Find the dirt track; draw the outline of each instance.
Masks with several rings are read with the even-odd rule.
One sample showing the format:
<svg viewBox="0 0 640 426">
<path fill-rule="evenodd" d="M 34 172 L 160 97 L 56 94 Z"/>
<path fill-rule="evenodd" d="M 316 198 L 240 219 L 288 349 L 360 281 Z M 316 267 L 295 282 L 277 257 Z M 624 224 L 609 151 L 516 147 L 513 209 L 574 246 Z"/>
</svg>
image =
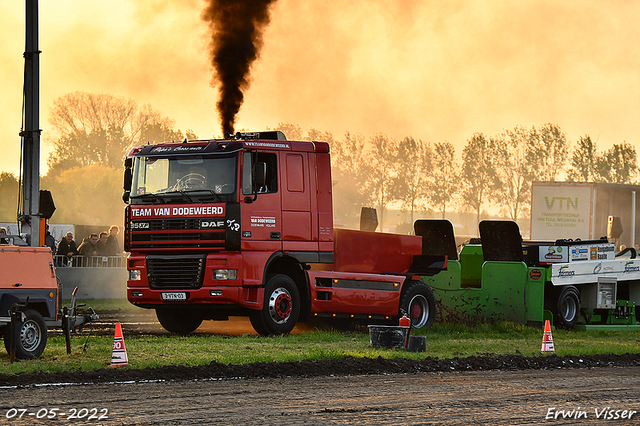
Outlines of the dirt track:
<svg viewBox="0 0 640 426">
<path fill-rule="evenodd" d="M 92 372 L 78 373 L 0 375 L 0 424 L 10 417 L 9 424 L 51 424 L 51 419 L 36 420 L 37 414 L 53 416 L 65 423 L 82 424 L 197 424 L 201 423 L 265 425 L 276 424 L 438 424 L 453 425 L 480 424 L 493 425 L 550 423 L 555 424 L 640 424 L 640 414 L 634 413 L 630 419 L 604 419 L 603 409 L 610 407 L 615 415 L 629 417 L 623 410 L 640 411 L 640 355 L 610 356 L 569 357 L 544 356 L 533 358 L 514 356 L 411 360 L 359 359 L 230 365 L 214 363 L 198 367 L 177 366 L 138 370 L 108 368 Z M 132 316 L 117 312 L 101 314 L 101 322 L 96 331 L 112 334 L 114 321 L 121 321 L 126 334 L 165 334 L 150 312 L 142 310 Z M 226 334 L 251 332 L 248 322 L 237 320 L 226 323 L 210 323 L 197 331 L 208 334 L 210 326 Z M 552 418 L 561 410 L 578 410 L 571 418 Z M 86 420 L 89 414 L 81 408 L 93 409 L 96 417 L 107 414 L 107 419 Z M 86 415 L 81 419 L 67 419 L 74 412 Z M 26 410 L 21 419 L 13 408 Z"/>
<path fill-rule="evenodd" d="M 427 373 L 304 378 L 252 379 L 244 380 L 211 380 L 141 383 L 96 384 L 17 388 L 0 393 L 0 416 L 5 417 L 11 407 L 28 409 L 22 420 L 12 420 L 10 424 L 28 424 L 39 423 L 27 413 L 44 409 L 59 408 L 59 413 L 70 413 L 83 407 L 97 409 L 97 415 L 107 414 L 108 418 L 101 421 L 71 420 L 58 416 L 65 422 L 76 424 L 197 424 L 204 423 L 248 425 L 291 424 L 407 424 L 460 425 L 475 424 L 498 425 L 551 423 L 556 424 L 640 424 L 640 414 L 634 413 L 630 419 L 609 420 L 597 419 L 595 409 L 601 412 L 603 408 L 640 411 L 640 367 L 625 368 L 565 369 L 533 371 L 506 371 Z M 552 414 L 561 410 L 577 410 L 586 414 L 579 418 L 545 420 L 551 410 Z M 52 420 L 42 420 L 41 424 L 50 424 Z"/>
</svg>

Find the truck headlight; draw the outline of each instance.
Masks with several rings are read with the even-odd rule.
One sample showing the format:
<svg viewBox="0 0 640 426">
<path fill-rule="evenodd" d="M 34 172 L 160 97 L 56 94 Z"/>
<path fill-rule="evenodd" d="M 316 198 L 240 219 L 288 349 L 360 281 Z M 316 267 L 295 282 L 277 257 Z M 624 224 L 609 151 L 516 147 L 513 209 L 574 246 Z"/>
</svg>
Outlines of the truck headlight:
<svg viewBox="0 0 640 426">
<path fill-rule="evenodd" d="M 237 270 L 233 269 L 218 269 L 214 270 L 214 279 L 219 280 L 233 280 L 237 278 Z"/>
<path fill-rule="evenodd" d="M 140 270 L 130 270 L 129 273 L 129 280 L 131 280 L 136 281 L 141 280 L 141 275 Z"/>
</svg>

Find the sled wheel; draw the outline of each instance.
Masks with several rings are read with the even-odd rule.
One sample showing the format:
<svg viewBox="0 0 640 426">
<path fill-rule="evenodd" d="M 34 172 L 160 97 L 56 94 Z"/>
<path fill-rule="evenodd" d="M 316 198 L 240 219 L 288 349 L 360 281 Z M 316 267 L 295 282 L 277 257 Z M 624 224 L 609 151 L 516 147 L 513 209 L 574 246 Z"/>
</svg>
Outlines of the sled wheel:
<svg viewBox="0 0 640 426">
<path fill-rule="evenodd" d="M 411 321 L 411 327 L 414 329 L 425 327 L 430 327 L 434 324 L 436 315 L 436 307 L 435 298 L 431 289 L 424 283 L 417 281 L 411 281 L 403 292 L 400 304 L 400 315 L 405 312 Z"/>
<path fill-rule="evenodd" d="M 554 325 L 560 328 L 569 329 L 573 329 L 579 318 L 580 314 L 580 307 L 581 303 L 579 290 L 573 286 L 564 286 L 558 290 L 554 312 Z"/>
<path fill-rule="evenodd" d="M 289 277 L 285 275 L 275 275 L 266 283 L 264 296 L 263 309 L 259 311 L 253 311 L 250 315 L 250 319 L 255 331 L 262 335 L 288 334 L 295 326 L 299 316 L 300 310 L 300 301 L 299 292 L 293 280 Z"/>
</svg>

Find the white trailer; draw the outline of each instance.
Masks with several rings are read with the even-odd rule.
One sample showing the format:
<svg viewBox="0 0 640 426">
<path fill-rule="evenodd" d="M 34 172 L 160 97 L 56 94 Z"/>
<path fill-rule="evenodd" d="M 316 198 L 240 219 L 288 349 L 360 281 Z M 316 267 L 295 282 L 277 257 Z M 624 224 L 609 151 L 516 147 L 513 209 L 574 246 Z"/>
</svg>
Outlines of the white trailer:
<svg viewBox="0 0 640 426">
<path fill-rule="evenodd" d="M 640 185 L 566 182 L 532 182 L 531 219 L 531 239 L 539 241 L 554 241 L 558 239 L 584 239 L 591 240 L 607 237 L 619 247 L 622 243 L 629 248 L 640 242 L 639 216 L 640 212 L 637 205 L 640 192 Z"/>
</svg>

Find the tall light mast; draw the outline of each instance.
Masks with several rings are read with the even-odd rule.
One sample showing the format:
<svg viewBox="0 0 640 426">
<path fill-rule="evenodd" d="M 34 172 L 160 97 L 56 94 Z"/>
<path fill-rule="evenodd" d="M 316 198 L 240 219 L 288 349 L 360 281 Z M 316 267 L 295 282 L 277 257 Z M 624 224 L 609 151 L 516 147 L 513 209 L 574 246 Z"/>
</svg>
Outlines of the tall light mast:
<svg viewBox="0 0 640 426">
<path fill-rule="evenodd" d="M 22 205 L 18 217 L 21 227 L 21 234 L 27 234 L 27 242 L 32 246 L 38 246 L 40 241 L 39 184 L 40 137 L 41 131 L 39 123 L 39 57 L 40 53 L 38 43 L 38 0 L 26 0 L 26 46 L 24 56 L 25 61 L 24 80 L 24 117 L 23 128 L 20 134 L 22 138 L 22 184 L 21 189 Z"/>
</svg>

